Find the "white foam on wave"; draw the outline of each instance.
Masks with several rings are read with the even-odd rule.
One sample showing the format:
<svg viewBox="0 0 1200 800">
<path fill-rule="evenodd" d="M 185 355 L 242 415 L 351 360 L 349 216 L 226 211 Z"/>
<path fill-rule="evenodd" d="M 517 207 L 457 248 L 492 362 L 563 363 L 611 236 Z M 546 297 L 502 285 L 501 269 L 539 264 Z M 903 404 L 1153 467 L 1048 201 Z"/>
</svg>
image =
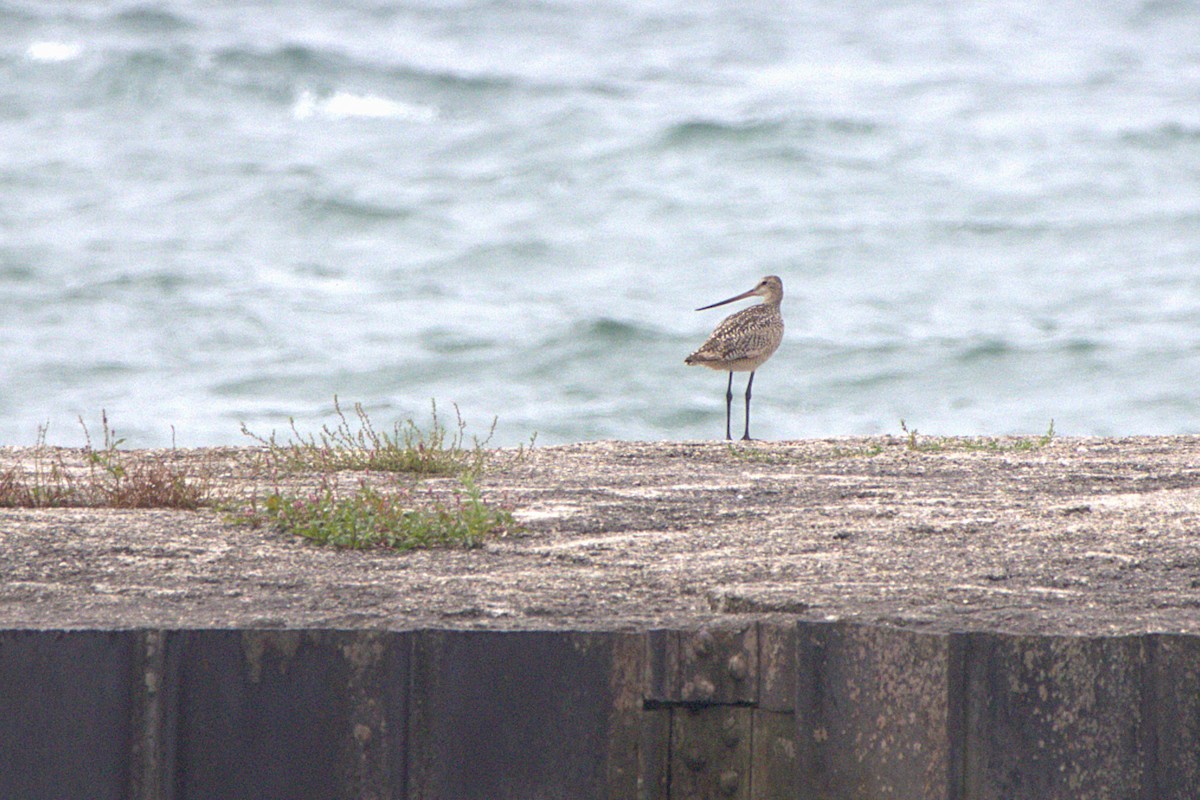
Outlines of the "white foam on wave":
<svg viewBox="0 0 1200 800">
<path fill-rule="evenodd" d="M 320 96 L 309 90 L 303 90 L 292 105 L 292 116 L 299 120 L 317 117 L 336 120 L 357 118 L 374 119 L 394 119 L 425 123 L 432 122 L 437 116 L 436 108 L 404 102 L 372 94 L 357 94 L 339 90 L 328 96 Z"/>
<path fill-rule="evenodd" d="M 26 57 L 32 61 L 50 63 L 63 62 L 76 59 L 81 55 L 83 48 L 79 43 L 71 42 L 45 41 L 38 41 L 30 43 L 26 49 Z"/>
</svg>

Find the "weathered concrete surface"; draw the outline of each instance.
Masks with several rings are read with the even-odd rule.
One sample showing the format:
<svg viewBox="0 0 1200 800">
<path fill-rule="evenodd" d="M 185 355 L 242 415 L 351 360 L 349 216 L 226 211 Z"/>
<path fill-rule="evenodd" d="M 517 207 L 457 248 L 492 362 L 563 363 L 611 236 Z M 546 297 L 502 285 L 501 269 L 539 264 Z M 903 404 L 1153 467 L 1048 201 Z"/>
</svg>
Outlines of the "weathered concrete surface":
<svg viewBox="0 0 1200 800">
<path fill-rule="evenodd" d="M 749 445 L 596 443 L 502 455 L 481 484 L 489 500 L 510 502 L 526 527 L 475 551 L 340 552 L 227 522 L 216 512 L 0 509 L 0 797 L 639 798 L 1044 800 L 1048 798 L 1194 798 L 1200 796 L 1200 537 L 1200 438 L 1175 437 L 1111 440 L 1059 439 L 1037 450 L 1018 450 L 1010 439 L 985 450 L 950 441 L 937 451 L 909 449 L 907 440 L 883 439 Z M 263 492 L 272 485 L 252 476 L 248 451 L 190 451 L 172 456 L 206 466 L 228 488 Z M 0 467 L 29 457 L 28 451 L 1 450 Z"/>
<path fill-rule="evenodd" d="M 323 549 L 269 530 L 235 526 L 220 512 L 0 509 L 0 628 L 211 627 L 313 627 L 547 629 L 662 627 L 779 611 L 812 620 L 846 619 L 940 630 L 976 630 L 1099 635 L 1149 631 L 1200 633 L 1200 438 L 1057 439 L 1041 449 L 968 450 L 952 439 L 938 452 L 912 451 L 906 439 L 886 437 L 737 446 L 705 443 L 595 443 L 536 449 L 520 460 L 501 452 L 481 483 L 487 498 L 510 503 L 527 528 L 478 549 L 397 554 Z M 198 450 L 175 456 L 209 468 L 225 484 L 263 492 L 273 484 L 250 474 L 248 450 Z M 29 450 L 0 449 L 0 466 L 29 458 Z M 454 482 L 439 479 L 425 485 L 442 492 Z"/>
</svg>

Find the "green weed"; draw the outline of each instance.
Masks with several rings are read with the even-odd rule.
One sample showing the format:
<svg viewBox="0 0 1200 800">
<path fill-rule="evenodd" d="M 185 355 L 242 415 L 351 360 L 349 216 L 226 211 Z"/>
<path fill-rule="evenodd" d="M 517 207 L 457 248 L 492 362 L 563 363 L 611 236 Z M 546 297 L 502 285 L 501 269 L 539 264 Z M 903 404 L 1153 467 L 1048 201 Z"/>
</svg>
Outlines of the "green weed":
<svg viewBox="0 0 1200 800">
<path fill-rule="evenodd" d="M 474 477 L 481 473 L 487 458 L 485 447 L 492 437 L 496 423 L 495 419 L 485 440 L 473 439 L 470 446 L 465 445 L 465 424 L 455 406 L 456 426 L 452 431 L 439 420 L 436 403 L 432 403 L 432 420 L 428 430 L 421 430 L 411 419 L 395 423 L 391 431 L 377 431 L 361 403 L 354 404 L 355 424 L 348 419 L 335 395 L 334 406 L 339 422 L 333 427 L 323 426 L 319 434 L 305 436 L 297 430 L 294 420 L 290 420 L 293 439 L 280 444 L 273 432 L 268 438 L 253 434 L 243 422 L 242 433 L 265 447 L 268 459 L 274 467 L 290 472 L 317 471 L 324 473 L 343 471 L 371 471 L 409 473 L 422 476 L 459 475 Z"/>
<path fill-rule="evenodd" d="M 477 547 L 490 535 L 514 529 L 516 524 L 510 511 L 484 502 L 479 489 L 469 478 L 464 478 L 450 501 L 416 497 L 412 490 L 403 488 L 385 492 L 362 481 L 351 495 L 342 495 L 328 484 L 304 497 L 288 496 L 277 492 L 268 496 L 263 503 L 262 517 L 283 531 L 323 544 L 356 549 L 385 548 L 400 550 L 441 546 Z"/>
<path fill-rule="evenodd" d="M 1002 439 L 983 437 L 963 437 L 921 436 L 916 428 L 909 429 L 905 421 L 901 418 L 900 423 L 901 430 L 907 437 L 907 446 L 909 450 L 917 452 L 968 451 L 999 452 L 1026 452 L 1038 450 L 1050 444 L 1055 436 L 1054 420 L 1051 419 L 1046 433 L 1039 437 L 1025 437 L 1010 439 Z"/>
<path fill-rule="evenodd" d="M 796 460 L 788 458 L 785 454 L 763 450 L 758 448 L 741 446 L 728 442 L 726 448 L 731 457 L 744 462 L 768 464 L 784 464 Z"/>
<path fill-rule="evenodd" d="M 819 462 L 847 458 L 871 458 L 883 452 L 884 448 L 880 443 L 872 442 L 861 447 L 845 447 L 837 446 L 828 451 L 806 452 L 794 449 L 772 450 L 729 443 L 725 446 L 731 457 L 744 462 L 775 465 Z"/>
<path fill-rule="evenodd" d="M 862 447 L 852 448 L 834 447 L 830 455 L 834 458 L 871 458 L 881 454 L 884 450 L 884 446 L 876 441 Z"/>
</svg>

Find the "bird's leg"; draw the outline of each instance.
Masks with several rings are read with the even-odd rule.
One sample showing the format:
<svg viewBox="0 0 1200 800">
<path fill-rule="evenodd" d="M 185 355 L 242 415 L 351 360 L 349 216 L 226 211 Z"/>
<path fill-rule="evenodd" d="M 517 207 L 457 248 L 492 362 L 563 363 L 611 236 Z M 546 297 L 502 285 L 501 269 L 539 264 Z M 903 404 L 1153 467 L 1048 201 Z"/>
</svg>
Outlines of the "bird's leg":
<svg viewBox="0 0 1200 800">
<path fill-rule="evenodd" d="M 748 442 L 751 438 L 749 432 L 750 412 L 751 389 L 755 372 L 752 371 L 749 377 L 745 395 L 745 431 L 742 439 Z"/>
<path fill-rule="evenodd" d="M 729 379 L 726 396 L 727 404 L 726 427 L 726 440 L 731 440 L 730 420 L 731 416 L 732 392 L 732 384 L 733 372 L 729 371 Z"/>
</svg>

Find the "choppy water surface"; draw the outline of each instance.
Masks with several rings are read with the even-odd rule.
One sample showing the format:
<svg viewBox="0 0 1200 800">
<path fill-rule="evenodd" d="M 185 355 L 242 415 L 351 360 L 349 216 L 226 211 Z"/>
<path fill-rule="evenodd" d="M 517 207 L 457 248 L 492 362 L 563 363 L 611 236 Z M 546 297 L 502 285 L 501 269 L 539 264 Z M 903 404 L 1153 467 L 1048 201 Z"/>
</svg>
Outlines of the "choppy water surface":
<svg viewBox="0 0 1200 800">
<path fill-rule="evenodd" d="M 498 417 L 496 444 L 614 438 L 710 438 L 723 433 L 724 375 L 681 363 L 729 308 L 697 313 L 691 309 L 748 289 L 764 273 L 783 276 L 788 339 L 755 380 L 755 434 L 770 439 L 899 431 L 900 418 L 926 433 L 1034 433 L 1105 434 L 1200 431 L 1200 7 L 1188 2 L 1031 3 L 869 2 L 774 3 L 604 2 L 109 3 L 0 1 L 0 444 L 29 444 L 47 422 L 51 442 L 79 443 L 79 414 L 95 425 L 101 408 L 132 445 L 241 443 L 240 422 L 258 431 L 328 422 L 334 394 L 385 422 L 456 402 L 476 432 Z"/>
</svg>

